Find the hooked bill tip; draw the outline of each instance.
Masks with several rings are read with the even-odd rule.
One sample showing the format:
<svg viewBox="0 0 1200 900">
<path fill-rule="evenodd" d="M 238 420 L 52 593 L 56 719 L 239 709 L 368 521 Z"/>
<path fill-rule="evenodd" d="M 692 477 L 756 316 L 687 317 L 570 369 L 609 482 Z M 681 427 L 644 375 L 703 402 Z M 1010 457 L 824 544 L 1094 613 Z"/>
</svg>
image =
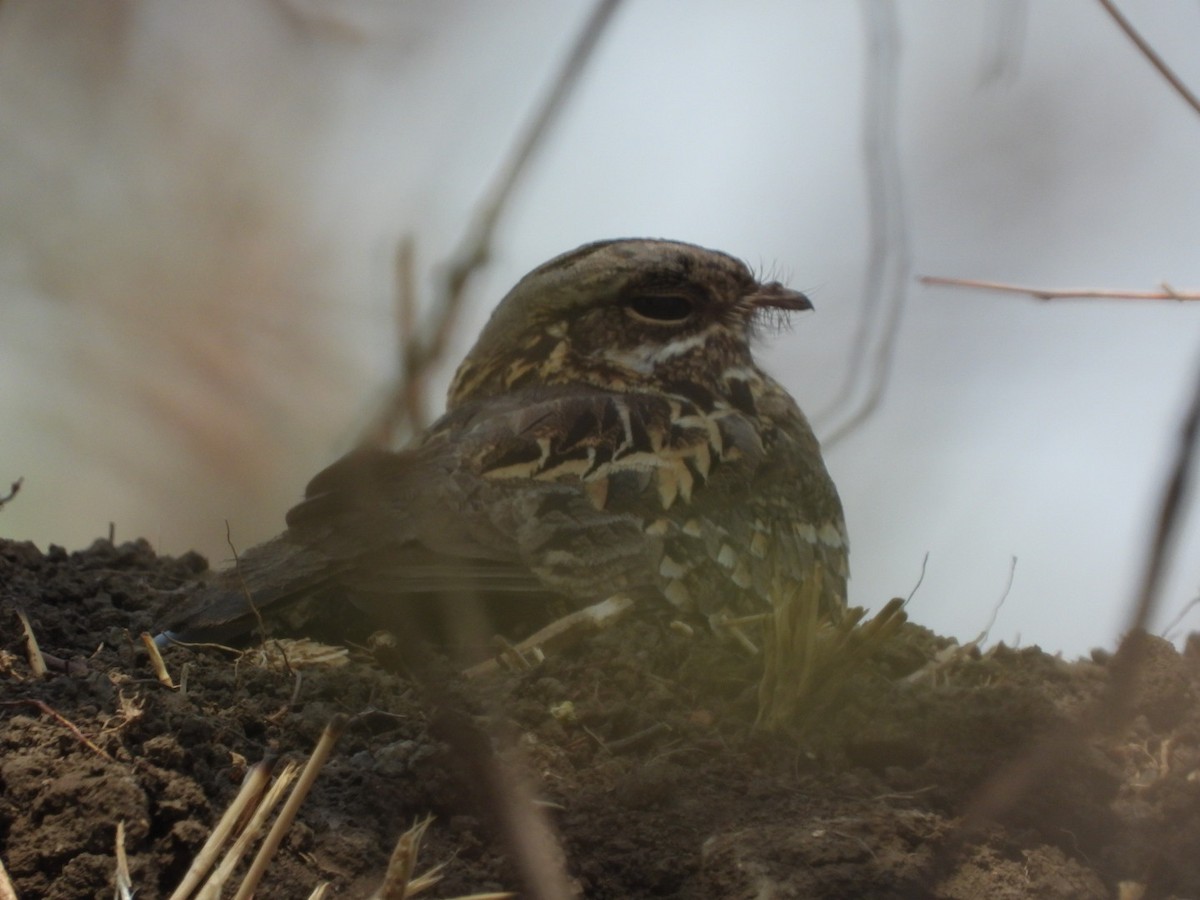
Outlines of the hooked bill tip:
<svg viewBox="0 0 1200 900">
<path fill-rule="evenodd" d="M 791 314 L 813 309 L 813 305 L 804 293 L 784 287 L 779 281 L 761 284 L 744 298 L 742 309 L 746 318 L 746 326 L 750 336 L 763 329 L 779 332 L 785 331 L 790 323 Z"/>
<path fill-rule="evenodd" d="M 796 290 L 782 286 L 777 280 L 766 284 L 761 284 L 748 298 L 757 310 L 783 310 L 789 312 L 798 312 L 812 309 L 812 302 L 808 297 Z"/>
<path fill-rule="evenodd" d="M 785 287 L 777 281 L 760 285 L 749 298 L 755 309 L 773 309 L 785 311 L 801 311 L 813 309 L 813 305 L 805 294 Z"/>
</svg>

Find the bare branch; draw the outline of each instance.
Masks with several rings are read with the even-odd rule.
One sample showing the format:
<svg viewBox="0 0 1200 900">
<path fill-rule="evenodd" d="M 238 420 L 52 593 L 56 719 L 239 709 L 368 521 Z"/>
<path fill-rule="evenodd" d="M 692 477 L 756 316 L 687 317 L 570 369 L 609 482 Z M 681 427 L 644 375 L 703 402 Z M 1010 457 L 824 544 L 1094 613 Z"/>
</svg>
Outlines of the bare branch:
<svg viewBox="0 0 1200 900">
<path fill-rule="evenodd" d="M 1150 544 L 1133 614 L 1128 625 L 1127 633 L 1144 630 L 1157 604 L 1160 585 L 1170 549 L 1177 535 L 1181 510 L 1188 494 L 1193 475 L 1197 436 L 1200 431 L 1200 381 L 1198 381 L 1180 430 L 1174 462 L 1160 501 L 1156 529 Z"/>
<path fill-rule="evenodd" d="M 570 97 L 608 24 L 620 4 L 620 0 L 599 0 L 581 31 L 547 94 L 527 127 L 518 138 L 513 151 L 479 204 L 475 215 L 458 247 L 452 254 L 441 277 L 429 318 L 420 334 L 411 328 L 404 343 L 405 353 L 402 381 L 393 388 L 388 401 L 391 412 L 381 416 L 379 422 L 391 428 L 387 434 L 378 434 L 378 425 L 363 438 L 366 443 L 386 443 L 406 416 L 423 415 L 423 401 L 430 372 L 440 361 L 459 318 L 470 279 L 490 258 L 495 227 L 521 177 Z M 407 422 L 415 428 L 423 427 L 423 420 L 410 418 Z M 401 285 L 401 297 L 408 287 Z"/>
<path fill-rule="evenodd" d="M 226 532 L 226 541 L 233 555 L 234 563 L 233 569 L 244 597 L 257 622 L 262 643 L 266 643 L 268 635 L 266 624 L 241 573 L 240 557 L 231 536 L 231 528 L 228 520 L 225 520 Z"/>
<path fill-rule="evenodd" d="M 1147 59 L 1159 72 L 1174 89 L 1196 112 L 1200 114 L 1200 101 L 1140 34 L 1118 9 L 1112 0 L 1097 0 L 1110 16 Z"/>
<path fill-rule="evenodd" d="M 0 509 L 1 509 L 16 496 L 19 492 L 23 483 L 23 477 L 20 477 L 11 484 L 9 493 L 6 495 L 0 498 Z"/>
<path fill-rule="evenodd" d="M 359 437 L 358 446 L 383 448 L 390 444 L 401 427 L 406 423 L 415 431 L 423 428 L 427 420 L 423 387 L 412 371 L 421 353 L 419 336 L 417 330 L 417 298 L 415 252 L 415 238 L 409 233 L 398 242 L 394 257 L 394 292 L 395 346 L 398 354 L 395 379 L 378 411 Z"/>
<path fill-rule="evenodd" d="M 488 260 L 494 228 L 517 182 L 570 96 L 621 0 L 599 0 L 577 39 L 554 83 L 524 134 L 520 137 L 512 155 L 487 194 L 457 251 L 452 256 L 445 275 L 444 291 L 446 300 L 459 298 L 471 275 Z M 433 334 L 428 349 L 439 350 L 449 333 L 447 316 L 442 315 Z"/>
<path fill-rule="evenodd" d="M 933 276 L 921 276 L 918 280 L 922 285 L 960 287 L 997 292 L 1021 294 L 1043 301 L 1062 299 L 1102 299 L 1200 301 L 1200 291 L 1179 291 L 1164 282 L 1159 291 L 1141 291 L 1085 288 L 1051 289 L 1023 286 L 1001 282 Z"/>
<path fill-rule="evenodd" d="M 851 407 L 843 421 L 822 438 L 824 445 L 832 446 L 863 423 L 879 405 L 887 382 L 904 305 L 911 264 L 897 140 L 897 100 L 899 76 L 900 40 L 894 5 L 880 0 L 865 0 L 863 7 L 868 36 L 867 67 L 865 75 L 863 136 L 870 223 L 870 248 L 868 269 L 860 320 L 849 354 L 846 378 L 830 406 L 815 418 L 829 420 L 844 407 Z M 865 379 L 865 395 L 856 408 L 851 399 L 862 390 Z"/>
</svg>

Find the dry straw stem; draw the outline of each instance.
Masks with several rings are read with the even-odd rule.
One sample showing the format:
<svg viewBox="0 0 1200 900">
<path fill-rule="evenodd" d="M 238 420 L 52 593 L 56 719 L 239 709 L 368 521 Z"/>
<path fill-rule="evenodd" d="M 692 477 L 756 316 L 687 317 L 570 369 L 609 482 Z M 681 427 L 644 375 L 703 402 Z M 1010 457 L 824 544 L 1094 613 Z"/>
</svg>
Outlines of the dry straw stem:
<svg viewBox="0 0 1200 900">
<path fill-rule="evenodd" d="M 609 627 L 621 619 L 634 608 L 634 599 L 624 595 L 615 595 L 605 600 L 567 615 L 553 622 L 516 644 L 506 647 L 502 657 L 511 659 L 514 654 L 520 660 L 538 651 L 551 652 L 559 651 L 577 642 L 587 635 Z M 493 659 L 484 661 L 465 670 L 463 674 L 470 679 L 494 673 L 500 669 L 500 660 Z"/>
<path fill-rule="evenodd" d="M 200 884 L 202 880 L 215 863 L 222 848 L 237 824 L 243 818 L 246 811 L 255 805 L 270 779 L 271 767 L 269 763 L 261 762 L 248 768 L 238 793 L 224 813 L 208 839 L 195 858 L 176 890 L 172 894 L 169 900 L 185 900 Z"/>
<path fill-rule="evenodd" d="M 340 667 L 349 664 L 349 648 L 342 646 L 326 644 L 307 638 L 278 638 L 265 643 L 253 651 L 247 651 L 245 656 L 261 667 L 299 675 L 300 670 L 311 668 L 328 669 Z"/>
<path fill-rule="evenodd" d="M 147 632 L 141 632 L 140 638 L 148 654 L 152 668 L 158 681 L 166 687 L 175 691 L 177 688 L 167 669 L 153 637 Z"/>
<path fill-rule="evenodd" d="M 369 900 L 407 900 L 435 886 L 441 879 L 440 871 L 444 868 L 444 864 L 439 864 L 421 875 L 413 877 L 422 839 L 434 819 L 431 815 L 416 823 L 399 837 L 391 855 L 383 883 Z M 456 897 L 451 900 L 504 900 L 517 896 L 509 892 L 490 892 Z"/>
<path fill-rule="evenodd" d="M 118 900 L 133 900 L 134 892 L 128 865 L 128 861 L 125 849 L 125 830 L 124 821 L 122 820 L 117 823 L 115 843 L 116 864 L 115 881 L 115 893 Z"/>
<path fill-rule="evenodd" d="M 303 802 L 316 779 L 320 770 L 328 759 L 336 742 L 348 723 L 348 718 L 340 714 L 331 718 L 298 779 L 294 789 L 285 802 L 283 808 L 259 850 L 239 890 L 235 896 L 235 900 L 249 900 L 291 826 Z"/>
<path fill-rule="evenodd" d="M 26 613 L 18 607 L 14 607 L 14 611 L 21 623 L 25 638 L 28 660 L 34 675 L 40 678 L 45 676 L 48 670 L 45 660 L 39 646 L 36 636 Z"/>
<path fill-rule="evenodd" d="M 254 810 L 249 821 L 226 855 L 198 894 L 196 900 L 218 900 L 235 869 L 249 848 L 260 836 L 267 821 L 279 803 L 287 794 L 299 771 L 298 764 L 288 762 L 282 769 L 260 803 Z"/>
<path fill-rule="evenodd" d="M 987 291 L 1020 294 L 1044 301 L 1067 299 L 1165 300 L 1184 301 L 1200 300 L 1200 291 L 1180 291 L 1163 282 L 1159 291 L 1141 291 L 1114 289 L 1077 288 L 1053 289 L 1016 285 L 1010 283 L 937 276 L 923 276 L 918 279 L 921 284 L 932 286 L 960 287 Z"/>
<path fill-rule="evenodd" d="M 17 894 L 4 865 L 2 859 L 0 859 L 0 900 L 18 900 Z"/>
<path fill-rule="evenodd" d="M 412 881 L 422 838 L 432 821 L 432 817 L 427 817 L 423 820 L 416 823 L 399 837 L 393 849 L 382 885 L 373 896 L 371 900 L 403 900 L 418 893 L 422 888 L 413 885 Z M 440 879 L 436 874 L 428 873 L 423 878 L 430 886 Z"/>
<path fill-rule="evenodd" d="M 382 885 L 371 900 L 405 900 L 428 889 L 440 881 L 440 865 L 413 880 L 422 839 L 432 822 L 432 815 L 415 824 L 400 836 L 392 852 Z"/>
<path fill-rule="evenodd" d="M 729 617 L 719 614 L 711 618 L 711 624 L 715 627 L 722 628 L 751 656 L 758 656 L 761 650 L 750 638 L 742 628 L 747 625 L 762 625 L 772 618 L 770 614 L 761 614 L 737 617 Z"/>
</svg>

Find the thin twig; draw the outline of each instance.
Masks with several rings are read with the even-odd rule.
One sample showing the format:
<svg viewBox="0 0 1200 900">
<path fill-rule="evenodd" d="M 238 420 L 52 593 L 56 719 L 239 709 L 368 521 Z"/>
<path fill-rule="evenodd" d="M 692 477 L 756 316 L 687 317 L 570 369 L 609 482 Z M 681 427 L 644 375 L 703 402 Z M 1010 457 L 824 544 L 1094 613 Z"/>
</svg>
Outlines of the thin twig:
<svg viewBox="0 0 1200 900">
<path fill-rule="evenodd" d="M 907 605 L 911 601 L 923 583 L 926 573 L 930 554 L 927 550 L 923 558 L 919 576 L 914 586 L 905 600 L 903 604 Z"/>
<path fill-rule="evenodd" d="M 1172 547 L 1177 536 L 1181 511 L 1192 481 L 1197 438 L 1200 427 L 1200 380 L 1198 380 L 1180 429 L 1174 462 L 1160 500 L 1156 528 L 1148 551 L 1135 606 L 1126 633 L 1144 630 L 1151 618 L 1158 601 L 1161 582 Z"/>
<path fill-rule="evenodd" d="M 41 700 L 28 698 L 7 701 L 0 701 L 0 706 L 32 705 L 64 726 L 83 744 L 89 749 L 106 760 L 112 762 L 116 761 L 110 754 L 87 737 L 82 732 L 76 725 Z"/>
<path fill-rule="evenodd" d="M 1010 283 L 936 276 L 921 276 L 918 280 L 922 285 L 962 287 L 989 291 L 1020 294 L 1044 301 L 1063 299 L 1169 300 L 1182 301 L 1200 300 L 1200 291 L 1179 291 L 1163 283 L 1161 291 L 1141 291 L 1085 288 L 1051 289 L 1016 285 Z"/>
<path fill-rule="evenodd" d="M 364 447 L 385 448 L 391 444 L 402 425 L 406 422 L 414 432 L 423 427 L 427 418 L 423 389 L 410 374 L 415 361 L 420 355 L 420 337 L 417 330 L 417 315 L 418 295 L 416 283 L 415 238 L 407 233 L 398 243 L 394 255 L 394 295 L 395 343 L 398 353 L 396 368 L 397 375 L 384 404 L 359 438 L 359 445 Z"/>
<path fill-rule="evenodd" d="M 1190 611 L 1200 605 L 1200 597 L 1196 597 L 1187 602 L 1178 613 L 1160 632 L 1160 636 L 1169 639 L 1174 630 L 1181 624 L 1183 620 Z"/>
<path fill-rule="evenodd" d="M 1139 50 L 1173 88 L 1196 112 L 1200 113 L 1200 100 L 1183 82 L 1125 17 L 1111 0 L 1098 0 L 1110 16 Z"/>
<path fill-rule="evenodd" d="M 826 447 L 834 445 L 856 429 L 878 408 L 887 385 L 905 303 L 911 262 L 898 143 L 898 99 L 900 40 L 895 6 L 883 0 L 864 0 L 863 7 L 868 38 L 863 119 L 864 164 L 869 205 L 870 245 L 868 269 L 859 323 L 848 358 L 846 378 L 834 400 L 817 418 L 829 420 L 847 406 L 850 412 L 822 438 Z M 865 394 L 856 407 L 851 401 L 865 379 Z M 882 316 L 878 311 L 887 304 Z"/>
<path fill-rule="evenodd" d="M 244 597 L 257 622 L 261 641 L 265 644 L 268 634 L 264 620 L 241 574 L 240 557 L 231 537 L 231 526 L 226 518 L 225 522 L 227 543 L 233 555 L 234 561 L 233 571 L 236 576 Z"/>
<path fill-rule="evenodd" d="M 983 629 L 969 644 L 978 646 L 986 641 L 998 617 L 999 613 L 1006 601 L 1011 591 L 1015 578 L 1015 572 L 1017 565 L 1018 558 L 1014 555 L 1011 559 L 1009 571 L 1005 586 L 998 600 L 994 606 L 989 620 Z"/>
<path fill-rule="evenodd" d="M 20 477 L 11 483 L 10 490 L 8 494 L 0 498 L 0 510 L 18 494 L 23 483 L 23 477 Z"/>
</svg>

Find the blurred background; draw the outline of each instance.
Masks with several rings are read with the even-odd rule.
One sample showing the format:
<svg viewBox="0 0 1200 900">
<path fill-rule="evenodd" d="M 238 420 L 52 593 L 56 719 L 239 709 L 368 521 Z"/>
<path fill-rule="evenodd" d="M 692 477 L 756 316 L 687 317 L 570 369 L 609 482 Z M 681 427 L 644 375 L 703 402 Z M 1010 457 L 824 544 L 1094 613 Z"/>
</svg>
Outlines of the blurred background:
<svg viewBox="0 0 1200 900">
<path fill-rule="evenodd" d="M 436 412 L 452 369 L 496 301 L 528 269 L 587 240 L 661 235 L 723 249 L 809 293 L 817 308 L 763 346 L 760 358 L 813 415 L 845 503 L 852 540 L 852 602 L 874 608 L 911 591 L 929 558 L 910 616 L 943 633 L 970 640 L 986 627 L 1016 568 L 990 637 L 1074 655 L 1114 643 L 1128 617 L 1163 481 L 1200 360 L 1200 305 L 1167 301 L 1054 301 L 920 285 L 915 275 L 945 275 L 1051 287 L 1200 288 L 1200 120 L 1094 2 L 751 2 L 624 0 L 596 30 L 593 50 L 498 212 L 489 261 L 470 277 L 444 362 L 431 372 L 429 406 Z M 160 552 L 202 551 L 217 565 L 229 557 L 225 521 L 239 549 L 275 534 L 310 476 L 355 444 L 377 415 L 398 372 L 396 247 L 411 238 L 418 322 L 437 314 L 446 270 L 597 7 L 590 3 L 366 0 L 0 0 L 0 484 L 24 477 L 21 493 L 0 512 L 0 535 L 81 548 L 113 527 L 117 540 L 146 536 Z M 1122 9 L 1192 88 L 1200 88 L 1200 5 L 1124 0 Z M 1195 516 L 1179 541 L 1157 624 L 1161 628 L 1200 593 Z M 876 380 L 885 388 L 873 412 L 848 429 Z"/>
</svg>

